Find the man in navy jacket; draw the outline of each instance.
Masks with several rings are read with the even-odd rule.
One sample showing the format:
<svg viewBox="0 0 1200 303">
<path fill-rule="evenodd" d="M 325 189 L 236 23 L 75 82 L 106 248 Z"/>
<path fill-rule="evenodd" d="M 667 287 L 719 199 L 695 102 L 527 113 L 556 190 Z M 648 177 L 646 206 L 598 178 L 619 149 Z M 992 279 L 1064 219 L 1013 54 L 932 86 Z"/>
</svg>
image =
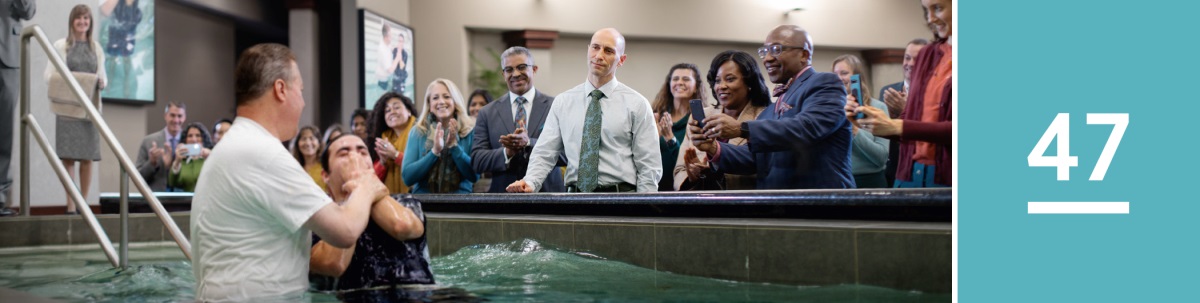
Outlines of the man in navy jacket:
<svg viewBox="0 0 1200 303">
<path fill-rule="evenodd" d="M 692 142 L 702 148 L 701 144 L 715 144 L 716 152 L 709 161 L 716 171 L 734 174 L 756 174 L 758 189 L 855 188 L 850 166 L 851 126 L 844 113 L 847 92 L 839 78 L 831 73 L 817 72 L 812 69 L 812 42 L 806 31 L 796 25 L 781 25 L 771 32 L 758 52 L 763 61 L 771 82 L 781 85 L 774 90 L 779 99 L 755 120 L 739 123 L 731 117 L 721 114 L 705 118 L 703 130 L 694 123 L 690 130 L 698 135 Z M 713 140 L 746 137 L 750 143 L 741 147 Z"/>
</svg>

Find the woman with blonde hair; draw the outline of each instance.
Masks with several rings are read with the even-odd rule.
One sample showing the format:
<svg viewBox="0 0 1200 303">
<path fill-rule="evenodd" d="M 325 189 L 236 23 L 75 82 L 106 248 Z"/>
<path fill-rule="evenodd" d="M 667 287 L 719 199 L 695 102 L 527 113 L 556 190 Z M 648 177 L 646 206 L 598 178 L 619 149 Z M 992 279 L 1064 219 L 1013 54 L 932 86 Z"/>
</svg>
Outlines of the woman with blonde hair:
<svg viewBox="0 0 1200 303">
<path fill-rule="evenodd" d="M 411 189 L 412 193 L 470 193 L 478 176 L 472 169 L 469 151 L 473 138 L 474 121 L 468 114 L 463 97 L 455 84 L 449 80 L 439 78 L 430 83 L 426 90 L 424 110 L 409 135 L 402 163 L 403 180 Z"/>
<path fill-rule="evenodd" d="M 884 188 L 888 187 L 884 173 L 887 166 L 889 147 L 888 139 L 876 136 L 869 131 L 865 131 L 855 124 L 852 128 L 851 167 L 856 186 L 860 188 Z M 881 109 L 887 113 L 888 109 L 887 104 L 870 96 L 871 90 L 868 80 L 864 71 L 865 65 L 859 57 L 849 54 L 837 57 L 833 62 L 832 71 L 841 79 L 848 93 L 847 103 L 858 103 L 857 97 L 851 88 L 851 76 L 860 75 L 859 83 L 860 87 L 859 92 L 868 105 Z"/>
<path fill-rule="evenodd" d="M 95 74 L 97 86 L 102 90 L 108 83 L 102 46 L 92 37 L 94 21 L 91 10 L 87 5 L 80 4 L 73 7 L 69 13 L 67 37 L 54 42 L 54 48 L 72 73 Z M 90 187 L 93 162 L 101 160 L 99 135 L 90 121 L 69 116 L 56 115 L 56 142 L 55 150 L 67 171 L 73 178 L 75 163 L 79 162 L 79 187 L 82 196 L 86 199 Z M 56 73 L 49 63 L 44 73 L 48 82 Z M 68 201 L 66 213 L 71 214 L 77 213 L 76 206 Z M 95 104 L 99 105 L 99 100 L 91 100 Z M 85 91 L 90 90 L 85 86 Z"/>
</svg>

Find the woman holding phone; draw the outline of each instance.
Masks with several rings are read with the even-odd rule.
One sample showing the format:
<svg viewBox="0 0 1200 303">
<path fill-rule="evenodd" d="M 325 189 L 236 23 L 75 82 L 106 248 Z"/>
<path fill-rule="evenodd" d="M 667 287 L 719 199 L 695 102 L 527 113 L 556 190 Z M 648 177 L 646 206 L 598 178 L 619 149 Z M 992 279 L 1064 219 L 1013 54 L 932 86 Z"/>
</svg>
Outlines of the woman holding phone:
<svg viewBox="0 0 1200 303">
<path fill-rule="evenodd" d="M 703 82 L 700 78 L 698 66 L 688 63 L 678 63 L 671 67 L 664 83 L 652 104 L 652 108 L 655 113 L 657 128 L 660 138 L 660 149 L 664 171 L 669 173 L 676 165 L 676 160 L 679 154 L 681 143 L 683 141 L 691 111 L 690 100 L 699 99 L 703 105 L 704 101 L 702 88 Z M 665 174 L 659 183 L 658 191 L 675 191 L 673 174 Z"/>
<path fill-rule="evenodd" d="M 876 136 L 868 131 L 864 131 L 858 126 L 852 126 L 851 170 L 858 188 L 884 188 L 888 187 L 884 173 L 887 166 L 889 147 L 889 140 Z M 863 61 L 855 55 L 848 54 L 837 57 L 833 62 L 832 70 L 842 81 L 848 93 L 847 100 L 848 108 L 850 103 L 859 104 L 857 96 L 861 95 L 863 100 L 869 100 L 869 104 L 886 112 L 888 111 L 887 105 L 883 102 L 874 98 L 870 95 L 871 89 L 865 76 Z M 852 89 L 851 80 L 853 75 L 860 75 L 858 94 Z M 857 115 L 848 115 L 848 119 L 855 120 Z"/>
<path fill-rule="evenodd" d="M 887 111 L 868 106 L 860 107 L 848 105 L 846 109 L 848 117 L 859 112 L 864 113 L 867 117 L 854 122 L 875 135 L 900 141 L 900 154 L 898 158 L 895 187 L 906 188 L 946 187 L 952 186 L 952 157 L 953 111 L 952 107 L 953 73 L 953 40 L 953 12 L 951 0 L 920 0 L 925 19 L 936 39 L 918 53 L 910 74 L 911 86 L 906 106 L 899 119 L 891 119 Z"/>
<path fill-rule="evenodd" d="M 174 160 L 172 164 L 168 180 L 168 186 L 182 189 L 186 192 L 194 192 L 195 187 L 203 165 L 205 160 L 211 152 L 212 142 L 205 126 L 198 122 L 193 122 L 184 129 L 184 144 L 177 144 Z"/>
<path fill-rule="evenodd" d="M 723 115 L 736 118 L 738 122 L 755 120 L 771 103 L 770 95 L 759 70 L 756 58 L 745 52 L 729 50 L 718 54 L 712 61 L 707 78 L 713 88 L 712 93 L 718 102 L 716 106 L 704 109 L 705 116 L 716 116 Z M 673 168 L 674 176 L 674 186 L 676 190 L 747 190 L 756 188 L 755 176 L 725 175 L 713 172 L 708 165 L 707 157 L 716 152 L 715 140 L 709 139 L 695 147 L 691 139 L 683 141 L 682 150 Z M 738 145 L 748 144 L 748 140 L 741 138 L 732 138 L 728 143 Z M 689 123 L 697 123 L 704 117 L 693 117 Z M 689 132 L 686 138 L 702 137 Z"/>
</svg>

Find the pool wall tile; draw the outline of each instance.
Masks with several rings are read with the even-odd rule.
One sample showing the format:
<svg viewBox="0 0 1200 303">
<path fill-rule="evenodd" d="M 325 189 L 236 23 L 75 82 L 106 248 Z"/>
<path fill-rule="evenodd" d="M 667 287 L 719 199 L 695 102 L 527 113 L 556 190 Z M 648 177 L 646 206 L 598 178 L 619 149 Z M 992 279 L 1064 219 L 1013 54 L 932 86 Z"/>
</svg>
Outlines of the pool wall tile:
<svg viewBox="0 0 1200 303">
<path fill-rule="evenodd" d="M 657 270 L 681 274 L 743 281 L 748 278 L 747 267 L 746 229 L 738 227 L 685 226 L 685 225 L 655 225 L 656 246 L 655 244 Z"/>
<path fill-rule="evenodd" d="M 858 233 L 859 283 L 881 286 L 903 290 L 919 290 L 931 292 L 950 292 L 952 275 L 951 237 L 949 233 L 918 233 L 862 231 Z"/>
<path fill-rule="evenodd" d="M 504 224 L 499 220 L 445 220 L 440 223 L 442 236 L 441 243 L 442 254 L 447 255 L 452 254 L 462 248 L 468 246 L 478 244 L 490 244 L 503 242 L 503 230 Z"/>
<path fill-rule="evenodd" d="M 749 281 L 801 285 L 831 285 L 855 281 L 854 231 L 807 230 L 748 228 L 747 239 L 749 270 Z"/>
<path fill-rule="evenodd" d="M 655 234 L 653 225 L 605 224 L 597 224 L 575 223 L 574 227 L 575 235 L 575 249 L 585 251 L 607 259 L 619 261 L 650 269 L 655 269 Z"/>
</svg>

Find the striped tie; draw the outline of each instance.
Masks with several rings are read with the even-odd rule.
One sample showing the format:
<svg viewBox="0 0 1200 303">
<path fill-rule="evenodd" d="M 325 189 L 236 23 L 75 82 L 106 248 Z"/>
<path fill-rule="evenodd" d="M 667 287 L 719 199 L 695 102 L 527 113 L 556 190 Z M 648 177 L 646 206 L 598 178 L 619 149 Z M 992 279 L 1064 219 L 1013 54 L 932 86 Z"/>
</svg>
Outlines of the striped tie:
<svg viewBox="0 0 1200 303">
<path fill-rule="evenodd" d="M 577 186 L 581 192 L 592 192 L 598 185 L 598 174 L 599 156 L 601 140 L 601 132 L 602 118 L 600 102 L 604 95 L 599 89 L 592 91 L 589 95 L 591 98 L 587 109 L 581 146 L 580 163 L 578 174 Z"/>
<path fill-rule="evenodd" d="M 519 97 L 516 99 L 516 103 L 518 106 L 517 112 L 514 121 L 517 128 L 525 128 L 526 124 L 526 111 L 524 106 L 527 101 L 527 99 L 523 97 Z"/>
</svg>

